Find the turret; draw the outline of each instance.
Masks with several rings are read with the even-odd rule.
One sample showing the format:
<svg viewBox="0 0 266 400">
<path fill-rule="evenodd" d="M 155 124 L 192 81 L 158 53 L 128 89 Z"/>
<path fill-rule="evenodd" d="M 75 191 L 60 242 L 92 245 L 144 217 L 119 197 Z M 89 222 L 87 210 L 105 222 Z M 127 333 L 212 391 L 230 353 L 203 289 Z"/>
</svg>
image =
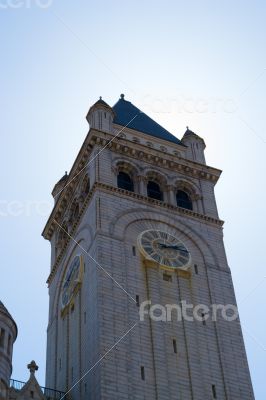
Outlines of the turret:
<svg viewBox="0 0 266 400">
<path fill-rule="evenodd" d="M 9 387 L 10 378 L 12 373 L 12 361 L 13 345 L 16 339 L 17 335 L 17 327 L 15 322 L 10 314 L 6 308 L 0 300 L 0 399 L 6 398 L 6 393 Z"/>
<path fill-rule="evenodd" d="M 67 182 L 68 178 L 68 175 L 66 171 L 65 174 L 55 185 L 52 191 L 52 194 L 54 198 L 55 203 L 56 203 L 59 197 L 61 192 L 65 186 Z"/>
<path fill-rule="evenodd" d="M 100 99 L 90 108 L 86 118 L 91 128 L 111 133 L 113 130 L 113 121 L 115 114 L 112 108 L 100 97 Z"/>
<path fill-rule="evenodd" d="M 187 146 L 186 154 L 186 158 L 193 161 L 203 164 L 206 164 L 204 153 L 204 150 L 206 146 L 204 140 L 199 136 L 193 132 L 187 127 L 187 129 L 181 141 L 185 146 Z"/>
</svg>

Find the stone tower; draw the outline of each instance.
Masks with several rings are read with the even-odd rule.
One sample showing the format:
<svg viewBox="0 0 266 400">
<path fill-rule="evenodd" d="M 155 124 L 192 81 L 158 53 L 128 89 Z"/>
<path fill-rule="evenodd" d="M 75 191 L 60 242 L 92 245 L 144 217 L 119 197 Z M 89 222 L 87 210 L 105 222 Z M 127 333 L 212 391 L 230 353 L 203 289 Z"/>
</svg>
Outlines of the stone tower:
<svg viewBox="0 0 266 400">
<path fill-rule="evenodd" d="M 223 243 L 223 224 L 218 215 L 214 192 L 221 171 L 206 164 L 204 154 L 205 142 L 188 128 L 181 141 L 150 118 L 122 96 L 112 108 L 101 99 L 91 107 L 87 117 L 90 129 L 70 172 L 54 188 L 55 205 L 43 231 L 43 237 L 51 242 L 51 267 L 48 279 L 50 301 L 47 337 L 47 361 L 46 386 L 70 393 L 73 400 L 124 400 L 128 399 L 185 400 L 219 399 L 224 400 L 254 400 L 253 392 L 239 319 L 217 312 L 216 318 L 207 318 L 214 304 L 233 309 L 236 303 L 230 270 L 227 261 Z M 163 318 L 167 304 L 182 312 L 181 316 L 177 313 L 170 319 Z M 183 312 L 187 304 L 192 305 L 193 316 L 186 317 Z"/>
<path fill-rule="evenodd" d="M 16 339 L 17 335 L 17 327 L 15 322 L 10 314 L 6 308 L 0 300 L 0 399 L 6 398 L 9 387 L 10 378 L 12 373 L 12 361 L 13 345 Z"/>
</svg>

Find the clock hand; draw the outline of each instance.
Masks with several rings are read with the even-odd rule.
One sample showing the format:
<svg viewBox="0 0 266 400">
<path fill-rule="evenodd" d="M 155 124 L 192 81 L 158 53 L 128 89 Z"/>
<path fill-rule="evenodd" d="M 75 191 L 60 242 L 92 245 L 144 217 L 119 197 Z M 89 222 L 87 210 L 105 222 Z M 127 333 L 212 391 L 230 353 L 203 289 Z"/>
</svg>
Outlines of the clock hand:
<svg viewBox="0 0 266 400">
<path fill-rule="evenodd" d="M 166 248 L 178 250 L 183 252 L 187 253 L 189 252 L 185 249 L 183 249 L 176 245 L 168 245 L 164 244 L 160 244 L 158 245 L 162 248 Z"/>
</svg>

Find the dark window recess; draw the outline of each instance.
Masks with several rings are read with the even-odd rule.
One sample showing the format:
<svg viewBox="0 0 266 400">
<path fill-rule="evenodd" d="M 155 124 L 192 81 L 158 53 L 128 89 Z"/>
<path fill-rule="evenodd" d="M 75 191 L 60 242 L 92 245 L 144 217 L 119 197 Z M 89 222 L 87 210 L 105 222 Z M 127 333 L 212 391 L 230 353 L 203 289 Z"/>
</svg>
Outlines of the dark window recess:
<svg viewBox="0 0 266 400">
<path fill-rule="evenodd" d="M 206 325 L 205 314 L 203 313 L 201 314 L 202 320 L 203 325 Z"/>
<path fill-rule="evenodd" d="M 174 353 L 177 353 L 177 344 L 175 339 L 173 339 L 173 347 Z"/>
<path fill-rule="evenodd" d="M 139 295 L 136 295 L 136 306 L 139 307 L 140 306 L 140 302 Z"/>
<path fill-rule="evenodd" d="M 30 391 L 31 398 L 33 399 L 34 397 L 34 391 Z"/>
<path fill-rule="evenodd" d="M 74 306 L 74 302 L 71 306 L 71 312 L 73 312 L 75 307 Z"/>
<path fill-rule="evenodd" d="M 86 324 L 86 312 L 84 312 L 84 324 Z"/>
<path fill-rule="evenodd" d="M 78 219 L 77 218 L 79 214 L 79 207 L 78 203 L 75 207 L 73 214 L 74 219 Z"/>
<path fill-rule="evenodd" d="M 187 209 L 191 210 L 193 209 L 192 204 L 192 202 L 188 194 L 185 192 L 181 190 L 178 190 L 176 194 L 176 198 L 177 206 Z"/>
<path fill-rule="evenodd" d="M 153 181 L 148 181 L 147 188 L 147 193 L 148 197 L 162 201 L 163 199 L 163 194 L 160 188 L 159 184 Z"/>
<path fill-rule="evenodd" d="M 163 280 L 165 281 L 172 282 L 172 276 L 166 273 L 164 273 L 163 276 Z"/>
<path fill-rule="evenodd" d="M 216 386 L 214 385 L 212 385 L 212 394 L 214 399 L 218 398 L 217 397 L 216 392 Z"/>
<path fill-rule="evenodd" d="M 195 274 L 198 274 L 198 267 L 195 263 L 194 268 Z"/>
<path fill-rule="evenodd" d="M 87 393 L 87 383 L 85 383 L 84 386 L 84 392 Z"/>
<path fill-rule="evenodd" d="M 126 173 L 122 171 L 121 170 L 118 174 L 117 179 L 117 185 L 118 187 L 129 191 L 134 192 L 134 185 L 132 180 L 130 176 Z"/>
<path fill-rule="evenodd" d="M 83 189 L 86 195 L 87 194 L 88 194 L 90 190 L 90 181 L 88 177 L 86 175 L 86 179 L 85 177 L 83 185 Z"/>
<path fill-rule="evenodd" d="M 144 380 L 145 380 L 145 371 L 144 366 L 141 366 L 141 379 Z"/>
<path fill-rule="evenodd" d="M 136 247 L 134 246 L 132 246 L 132 252 L 133 256 L 136 256 Z"/>
<path fill-rule="evenodd" d="M 5 335 L 5 330 L 0 328 L 0 347 L 2 347 L 3 349 L 4 345 Z"/>
<path fill-rule="evenodd" d="M 9 333 L 8 338 L 8 343 L 7 352 L 9 356 L 11 353 L 11 336 Z"/>
<path fill-rule="evenodd" d="M 62 362 L 60 357 L 59 362 L 59 370 L 61 370 L 62 366 Z"/>
</svg>

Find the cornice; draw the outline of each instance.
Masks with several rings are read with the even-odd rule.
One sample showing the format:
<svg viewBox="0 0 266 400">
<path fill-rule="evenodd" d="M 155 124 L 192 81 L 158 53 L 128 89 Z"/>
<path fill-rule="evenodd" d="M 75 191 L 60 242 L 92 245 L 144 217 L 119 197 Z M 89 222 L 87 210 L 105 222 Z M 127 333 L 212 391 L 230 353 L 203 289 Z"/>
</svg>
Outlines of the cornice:
<svg viewBox="0 0 266 400">
<path fill-rule="evenodd" d="M 63 257 L 71 239 L 75 234 L 80 221 L 83 214 L 88 204 L 96 190 L 100 190 L 107 193 L 111 193 L 119 197 L 132 198 L 136 202 L 144 203 L 151 206 L 173 212 L 177 215 L 182 216 L 186 216 L 199 222 L 203 222 L 209 225 L 218 227 L 222 227 L 224 222 L 220 220 L 213 217 L 202 214 L 163 202 L 142 195 L 134 192 L 132 192 L 105 184 L 104 183 L 96 182 L 91 189 L 84 201 L 83 205 L 77 218 L 74 223 L 70 232 L 66 239 L 65 244 L 51 269 L 50 275 L 47 280 L 47 283 L 50 284 L 57 270 L 59 264 Z M 63 221 L 60 219 L 55 218 L 51 223 L 49 229 L 47 233 L 46 239 L 51 239 L 54 231 Z"/>
<path fill-rule="evenodd" d="M 157 166 L 181 173 L 187 176 L 202 179 L 209 180 L 215 183 L 218 181 L 222 171 L 218 169 L 183 158 L 149 147 L 142 144 L 130 141 L 125 138 L 119 138 L 119 136 L 115 138 L 111 134 L 107 134 L 97 130 L 97 136 L 92 135 L 91 140 L 101 146 L 110 148 L 117 153 L 126 155 L 138 160 L 142 160 L 151 164 L 152 165 Z"/>
<path fill-rule="evenodd" d="M 102 147 L 106 147 L 118 154 L 127 156 L 137 160 L 142 160 L 155 167 L 161 167 L 180 174 L 194 178 L 211 181 L 214 185 L 220 177 L 221 170 L 171 155 L 162 151 L 145 146 L 142 144 L 132 142 L 124 138 L 116 137 L 111 134 L 94 129 L 91 129 L 88 134 L 73 165 L 64 189 L 60 193 L 49 218 L 42 233 L 43 237 L 48 240 L 50 227 L 53 219 L 57 219 L 64 210 L 64 206 L 70 199 L 73 194 L 73 189 L 78 183 L 79 179 L 79 175 L 87 166 L 91 151 L 95 145 Z"/>
</svg>

